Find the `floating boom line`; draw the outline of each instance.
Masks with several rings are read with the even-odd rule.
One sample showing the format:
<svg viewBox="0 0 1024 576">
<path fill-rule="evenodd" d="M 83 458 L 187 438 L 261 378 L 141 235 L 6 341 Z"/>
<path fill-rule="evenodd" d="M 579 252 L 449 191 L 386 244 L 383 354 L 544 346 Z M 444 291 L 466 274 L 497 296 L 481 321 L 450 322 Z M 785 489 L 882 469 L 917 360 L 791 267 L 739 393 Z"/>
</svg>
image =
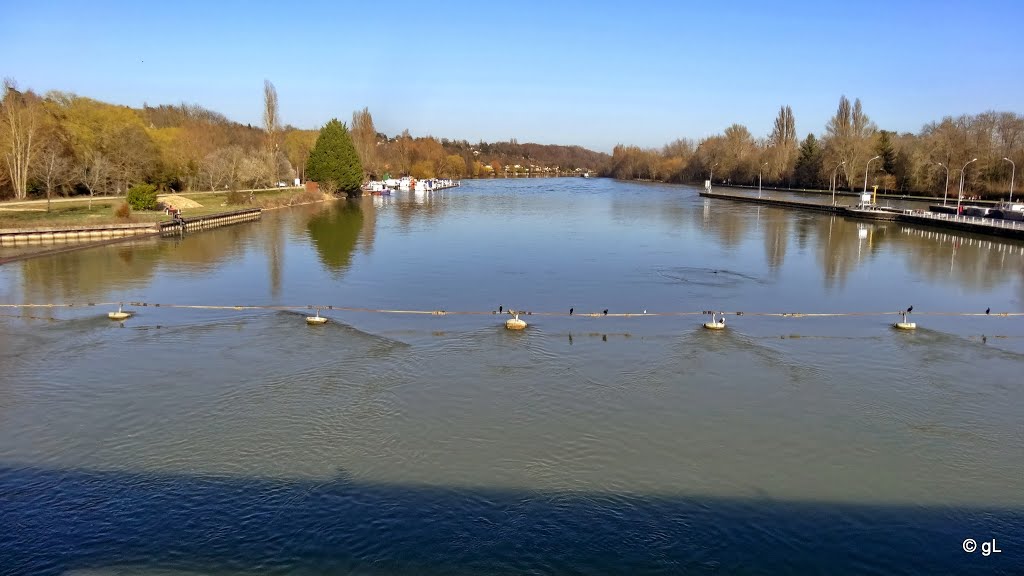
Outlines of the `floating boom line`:
<svg viewBox="0 0 1024 576">
<path fill-rule="evenodd" d="M 479 316 L 500 315 L 496 310 L 479 311 L 434 309 L 430 310 L 415 310 L 342 306 L 321 304 L 289 305 L 217 305 L 156 303 L 137 301 L 117 301 L 111 302 L 57 303 L 12 303 L 0 304 L 0 308 L 20 309 L 47 308 L 78 308 L 124 306 L 155 308 L 203 310 L 230 310 L 237 311 L 260 310 L 280 311 L 321 310 L 362 313 L 403 314 L 437 316 Z M 838 312 L 758 312 L 736 311 L 732 312 L 715 310 L 651 312 L 575 312 L 529 311 L 516 309 L 502 311 L 501 315 L 541 316 L 550 317 L 613 318 L 675 317 L 698 316 L 716 314 L 722 316 L 796 318 L 822 318 L 888 316 L 905 314 L 905 310 L 887 311 Z M 922 311 L 912 313 L 916 316 L 937 316 L 960 317 L 984 316 L 997 317 L 1024 317 L 1024 312 L 932 312 Z"/>
</svg>

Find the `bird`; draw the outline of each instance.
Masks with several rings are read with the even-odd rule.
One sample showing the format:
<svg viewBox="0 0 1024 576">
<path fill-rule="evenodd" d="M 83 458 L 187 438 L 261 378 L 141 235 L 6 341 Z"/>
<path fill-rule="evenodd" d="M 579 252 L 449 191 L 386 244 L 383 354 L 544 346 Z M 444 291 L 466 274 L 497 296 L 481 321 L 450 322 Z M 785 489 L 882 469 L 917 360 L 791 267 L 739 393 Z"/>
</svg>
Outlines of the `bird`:
<svg viewBox="0 0 1024 576">
<path fill-rule="evenodd" d="M 643 314 L 647 315 L 645 314 L 647 314 L 647 310 L 645 308 L 643 311 Z"/>
<path fill-rule="evenodd" d="M 502 313 L 503 309 L 503 306 L 501 305 L 499 305 L 499 309 L 498 310 L 499 314 Z"/>
<path fill-rule="evenodd" d="M 906 311 L 908 313 L 912 312 L 913 308 L 912 304 L 911 306 L 908 307 Z"/>
<path fill-rule="evenodd" d="M 573 315 L 574 311 L 574 309 L 572 306 L 569 310 L 569 314 L 570 316 Z"/>
<path fill-rule="evenodd" d="M 992 310 L 990 308 L 986 308 L 985 314 L 988 315 L 990 314 L 990 310 Z"/>
<path fill-rule="evenodd" d="M 603 315 L 607 315 L 609 311 L 608 309 L 604 309 L 603 311 Z"/>
</svg>

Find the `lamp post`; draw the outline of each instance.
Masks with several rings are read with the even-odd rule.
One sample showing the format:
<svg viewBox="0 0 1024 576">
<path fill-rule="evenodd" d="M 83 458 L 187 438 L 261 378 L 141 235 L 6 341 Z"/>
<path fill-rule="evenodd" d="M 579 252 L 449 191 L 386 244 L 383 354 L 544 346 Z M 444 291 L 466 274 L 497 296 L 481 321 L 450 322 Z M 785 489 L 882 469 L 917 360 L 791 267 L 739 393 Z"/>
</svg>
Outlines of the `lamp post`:
<svg viewBox="0 0 1024 576">
<path fill-rule="evenodd" d="M 708 187 L 709 191 L 713 185 L 713 169 L 718 165 L 718 161 L 712 165 L 712 166 L 710 170 L 709 177 L 709 189 Z"/>
<path fill-rule="evenodd" d="M 1011 179 L 1009 197 L 1009 202 L 1012 203 L 1012 198 L 1014 181 L 1015 173 L 1015 162 L 1006 157 L 1004 157 L 1003 160 L 1010 162 L 1012 166 Z"/>
<path fill-rule="evenodd" d="M 835 194 L 837 186 L 836 185 L 836 173 L 839 167 L 845 165 L 846 161 L 844 160 L 836 166 L 834 170 L 832 176 L 832 201 L 833 207 L 835 204 Z"/>
<path fill-rule="evenodd" d="M 762 175 L 763 167 L 768 165 L 768 162 L 764 162 L 759 168 L 759 179 L 758 194 L 758 198 L 761 198 L 761 189 Z"/>
<path fill-rule="evenodd" d="M 959 215 L 961 202 L 963 196 L 964 188 L 964 176 L 966 167 L 971 163 L 975 162 L 978 158 L 975 158 L 965 163 L 961 170 L 960 188 L 959 189 L 957 208 L 957 212 Z"/>
<path fill-rule="evenodd" d="M 868 170 L 870 163 L 876 159 L 880 158 L 880 155 L 876 155 L 876 156 L 868 160 L 865 170 L 864 186 L 863 190 L 863 194 L 866 194 L 867 179 L 868 175 Z"/>
<path fill-rule="evenodd" d="M 942 166 L 946 172 L 946 182 L 944 190 L 943 206 L 945 206 L 948 193 L 948 183 L 949 177 L 948 166 L 940 162 L 936 165 Z"/>
</svg>

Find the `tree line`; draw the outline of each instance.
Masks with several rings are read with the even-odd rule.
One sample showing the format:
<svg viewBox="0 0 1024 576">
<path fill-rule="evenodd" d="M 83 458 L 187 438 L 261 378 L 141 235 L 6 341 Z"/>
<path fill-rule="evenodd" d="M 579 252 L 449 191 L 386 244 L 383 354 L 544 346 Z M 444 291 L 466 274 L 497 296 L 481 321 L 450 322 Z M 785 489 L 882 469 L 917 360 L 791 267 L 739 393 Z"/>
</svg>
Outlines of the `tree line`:
<svg viewBox="0 0 1024 576">
<path fill-rule="evenodd" d="M 1007 194 L 1015 166 L 1024 164 L 1024 116 L 1009 112 L 986 112 L 975 115 L 950 116 L 927 124 L 917 133 L 899 133 L 878 128 L 864 111 L 859 98 L 851 102 L 844 95 L 820 136 L 810 133 L 798 143 L 793 112 L 790 106 L 782 106 L 767 138 L 755 138 L 743 124 L 732 124 L 721 134 L 698 140 L 680 139 L 654 150 L 618 144 L 602 174 L 623 179 L 641 179 L 671 182 L 698 182 L 712 177 L 716 183 L 757 184 L 760 175 L 763 185 L 802 188 L 840 188 L 860 190 L 867 175 L 867 184 L 888 192 L 942 196 L 946 190 L 955 198 L 963 170 L 965 194 L 994 197 Z"/>
<path fill-rule="evenodd" d="M 193 104 L 132 107 L 111 104 L 66 92 L 52 91 L 45 94 L 19 89 L 13 80 L 6 79 L 0 104 L 0 198 L 48 197 L 62 195 L 121 195 L 135 184 L 150 183 L 163 190 L 180 191 L 269 187 L 298 178 L 304 181 L 306 165 L 321 130 L 303 130 L 281 122 L 276 89 L 271 82 L 265 81 L 263 126 L 233 122 L 221 114 Z M 353 112 L 351 123 L 346 126 L 364 169 L 362 179 L 406 176 L 464 178 L 597 170 L 608 161 L 609 155 L 574 146 L 523 144 L 517 142 L 477 143 L 409 135 L 408 129 L 393 137 L 377 132 L 368 108 Z"/>
</svg>

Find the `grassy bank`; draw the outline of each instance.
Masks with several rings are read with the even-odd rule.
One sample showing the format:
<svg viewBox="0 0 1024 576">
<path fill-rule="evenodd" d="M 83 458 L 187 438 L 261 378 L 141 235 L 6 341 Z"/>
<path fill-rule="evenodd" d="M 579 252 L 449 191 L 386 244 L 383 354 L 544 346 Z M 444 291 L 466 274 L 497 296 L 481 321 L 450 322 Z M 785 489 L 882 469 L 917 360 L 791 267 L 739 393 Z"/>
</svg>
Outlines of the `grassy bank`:
<svg viewBox="0 0 1024 576">
<path fill-rule="evenodd" d="M 82 226 L 102 224 L 159 222 L 170 220 L 170 216 L 161 211 L 134 211 L 126 218 L 119 217 L 114 213 L 124 200 L 123 198 L 110 198 L 94 199 L 91 203 L 86 199 L 51 203 L 51 210 L 47 212 L 45 203 L 29 204 L 19 204 L 8 207 L 0 204 L 0 228 L 22 228 L 46 226 Z M 252 202 L 248 192 L 241 193 L 242 203 L 228 204 L 228 194 L 223 192 L 189 193 L 184 197 L 202 206 L 182 209 L 182 217 L 195 217 L 251 207 L 271 208 L 323 200 L 323 196 L 318 193 L 308 193 L 300 188 L 283 188 L 252 192 Z"/>
</svg>

